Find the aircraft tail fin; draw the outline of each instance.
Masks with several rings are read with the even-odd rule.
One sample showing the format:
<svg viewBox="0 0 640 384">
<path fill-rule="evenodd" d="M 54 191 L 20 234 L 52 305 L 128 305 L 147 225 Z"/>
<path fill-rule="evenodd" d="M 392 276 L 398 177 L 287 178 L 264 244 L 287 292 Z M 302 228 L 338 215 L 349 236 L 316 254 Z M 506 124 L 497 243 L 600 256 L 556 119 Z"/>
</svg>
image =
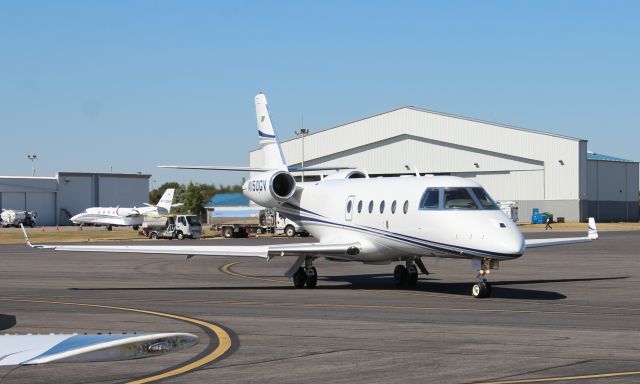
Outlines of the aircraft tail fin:
<svg viewBox="0 0 640 384">
<path fill-rule="evenodd" d="M 167 188 L 169 189 L 166 189 L 156 206 L 157 206 L 159 212 L 160 214 L 160 210 L 167 211 L 162 213 L 170 213 L 173 201 L 175 190 L 176 189 L 171 188 Z"/>
<path fill-rule="evenodd" d="M 260 145 L 263 151 L 263 167 L 268 169 L 279 170 L 287 170 L 286 162 L 276 133 L 273 127 L 268 109 L 266 96 L 262 93 L 259 93 L 255 98 L 255 102 L 257 123 L 258 133 Z"/>
</svg>

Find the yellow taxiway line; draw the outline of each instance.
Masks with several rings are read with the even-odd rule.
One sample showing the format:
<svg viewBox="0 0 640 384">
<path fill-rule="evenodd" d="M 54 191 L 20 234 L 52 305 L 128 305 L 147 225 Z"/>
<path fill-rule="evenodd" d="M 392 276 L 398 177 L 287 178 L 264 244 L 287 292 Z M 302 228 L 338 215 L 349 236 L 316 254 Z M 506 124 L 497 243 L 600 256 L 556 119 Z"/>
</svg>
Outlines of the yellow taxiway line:
<svg viewBox="0 0 640 384">
<path fill-rule="evenodd" d="M 564 381 L 570 381 L 592 379 L 608 378 L 626 376 L 636 375 L 640 375 L 640 371 L 634 371 L 630 372 L 619 372 L 600 374 L 586 375 L 576 376 L 554 377 L 545 378 L 529 379 L 516 380 L 502 381 L 493 381 L 478 383 L 481 384 L 508 384 L 531 383 L 551 382 Z"/>
<path fill-rule="evenodd" d="M 130 384 L 139 384 L 152 382 L 187 373 L 212 362 L 224 355 L 230 349 L 232 344 L 230 335 L 221 327 L 205 321 L 183 316 L 167 313 L 141 309 L 104 305 L 57 301 L 22 299 L 0 298 L 0 301 L 22 302 L 52 304 L 66 305 L 95 308 L 117 310 L 145 314 L 183 321 L 200 326 L 213 332 L 218 337 L 218 346 L 210 353 L 197 360 L 166 372 L 138 379 L 128 382 Z"/>
</svg>

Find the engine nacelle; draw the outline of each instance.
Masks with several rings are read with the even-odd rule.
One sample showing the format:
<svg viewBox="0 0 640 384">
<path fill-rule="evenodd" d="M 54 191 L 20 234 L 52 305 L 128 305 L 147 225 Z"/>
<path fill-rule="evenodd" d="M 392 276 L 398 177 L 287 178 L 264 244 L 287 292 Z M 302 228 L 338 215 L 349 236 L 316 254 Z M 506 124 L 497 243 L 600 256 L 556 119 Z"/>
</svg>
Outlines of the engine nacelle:
<svg viewBox="0 0 640 384">
<path fill-rule="evenodd" d="M 265 172 L 245 182 L 243 186 L 243 193 L 253 201 L 259 205 L 268 208 L 273 208 L 290 199 L 296 191 L 296 182 L 293 176 L 289 173 L 285 171 L 274 171 L 272 172 Z"/>
<path fill-rule="evenodd" d="M 323 178 L 325 179 L 322 180 L 336 180 L 349 179 L 366 178 L 367 176 L 366 174 L 360 171 L 351 169 L 353 170 L 343 170 L 329 175 Z"/>
</svg>

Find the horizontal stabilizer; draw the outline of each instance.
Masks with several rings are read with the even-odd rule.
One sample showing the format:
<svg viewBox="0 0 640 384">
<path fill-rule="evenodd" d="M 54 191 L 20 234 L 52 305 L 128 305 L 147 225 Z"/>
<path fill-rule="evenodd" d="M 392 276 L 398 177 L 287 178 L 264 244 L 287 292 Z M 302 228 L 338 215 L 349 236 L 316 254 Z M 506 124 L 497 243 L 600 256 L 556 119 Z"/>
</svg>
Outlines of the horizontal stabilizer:
<svg viewBox="0 0 640 384">
<path fill-rule="evenodd" d="M 289 166 L 288 169 L 290 172 L 315 171 L 339 170 L 353 169 L 357 169 L 357 167 L 341 166 L 315 166 L 305 167 Z"/>
<path fill-rule="evenodd" d="M 28 365 L 55 362 L 98 362 L 127 360 L 151 357 L 190 347 L 198 343 L 198 336 L 186 333 L 156 333 L 150 334 L 124 333 L 116 333 L 110 334 L 105 333 L 101 334 L 82 334 L 0 335 L 0 365 Z"/>
<path fill-rule="evenodd" d="M 228 171 L 241 171 L 260 172 L 273 171 L 273 169 L 258 167 L 234 166 L 218 166 L 214 165 L 210 166 L 197 166 L 187 165 L 183 166 L 179 165 L 160 165 L 159 168 L 187 169 L 198 170 Z"/>
</svg>

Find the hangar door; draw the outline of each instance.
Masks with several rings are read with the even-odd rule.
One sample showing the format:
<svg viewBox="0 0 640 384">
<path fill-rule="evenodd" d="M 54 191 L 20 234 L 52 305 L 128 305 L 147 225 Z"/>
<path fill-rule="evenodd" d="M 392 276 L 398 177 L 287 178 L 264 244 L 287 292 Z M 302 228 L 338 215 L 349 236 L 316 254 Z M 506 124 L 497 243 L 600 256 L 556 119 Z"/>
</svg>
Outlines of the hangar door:
<svg viewBox="0 0 640 384">
<path fill-rule="evenodd" d="M 21 210 L 25 210 L 26 201 L 24 192 L 2 192 L 2 208 L 4 209 Z"/>
<path fill-rule="evenodd" d="M 37 212 L 37 225 L 55 225 L 56 223 L 55 213 L 56 205 L 55 193 L 51 192 L 28 192 L 26 195 L 27 210 L 33 211 Z"/>
</svg>

